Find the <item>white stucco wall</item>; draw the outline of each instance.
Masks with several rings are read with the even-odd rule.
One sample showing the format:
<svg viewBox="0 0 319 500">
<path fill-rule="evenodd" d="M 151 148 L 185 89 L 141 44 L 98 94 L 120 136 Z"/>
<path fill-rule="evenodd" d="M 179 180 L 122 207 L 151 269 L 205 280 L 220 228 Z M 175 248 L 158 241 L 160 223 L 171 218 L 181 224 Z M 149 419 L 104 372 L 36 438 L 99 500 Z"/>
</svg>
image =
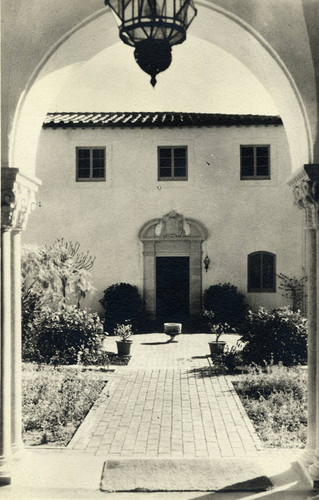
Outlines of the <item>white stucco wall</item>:
<svg viewBox="0 0 319 500">
<path fill-rule="evenodd" d="M 43 182 L 38 195 L 39 206 L 30 217 L 27 231 L 23 236 L 24 243 L 50 244 L 58 237 L 80 242 L 82 250 L 88 250 L 97 257 L 92 272 L 94 284 L 97 290 L 90 302 L 91 308 L 100 310 L 98 301 L 106 287 L 117 282 L 131 282 L 143 290 L 143 246 L 138 237 L 138 231 L 148 219 L 158 218 L 173 210 L 203 223 L 208 231 L 208 239 L 203 244 L 203 258 L 207 253 L 212 261 L 207 274 L 203 268 L 203 289 L 219 282 L 229 282 L 237 286 L 246 296 L 252 308 L 262 305 L 269 308 L 286 304 L 280 293 L 247 293 L 247 255 L 252 252 L 262 250 L 277 254 L 277 271 L 292 276 L 300 276 L 302 272 L 302 213 L 294 207 L 292 193 L 286 183 L 291 171 L 288 145 L 283 127 L 248 127 L 227 127 L 163 129 L 44 129 L 41 134 L 37 157 L 37 175 Z M 271 180 L 240 181 L 239 154 L 241 144 L 271 144 Z M 157 146 L 186 145 L 188 149 L 188 181 L 157 182 Z M 75 182 L 75 151 L 78 146 L 106 146 L 106 182 Z"/>
</svg>

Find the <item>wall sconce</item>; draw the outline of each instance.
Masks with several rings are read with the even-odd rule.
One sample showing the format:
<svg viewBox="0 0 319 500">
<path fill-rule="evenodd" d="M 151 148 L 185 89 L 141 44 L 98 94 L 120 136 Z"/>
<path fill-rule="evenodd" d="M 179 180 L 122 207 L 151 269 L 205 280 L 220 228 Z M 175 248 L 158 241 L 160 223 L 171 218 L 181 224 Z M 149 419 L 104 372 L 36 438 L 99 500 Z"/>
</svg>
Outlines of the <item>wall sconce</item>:
<svg viewBox="0 0 319 500">
<path fill-rule="evenodd" d="M 210 260 L 207 254 L 203 262 L 205 267 L 206 272 L 207 272 L 210 264 Z"/>
</svg>

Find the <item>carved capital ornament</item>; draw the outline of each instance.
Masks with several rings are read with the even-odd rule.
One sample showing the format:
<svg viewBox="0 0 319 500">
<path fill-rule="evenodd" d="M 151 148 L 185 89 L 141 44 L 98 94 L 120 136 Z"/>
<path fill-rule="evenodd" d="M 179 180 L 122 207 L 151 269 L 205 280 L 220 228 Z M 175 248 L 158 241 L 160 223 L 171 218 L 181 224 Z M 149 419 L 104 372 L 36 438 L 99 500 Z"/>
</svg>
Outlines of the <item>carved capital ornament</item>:
<svg viewBox="0 0 319 500">
<path fill-rule="evenodd" d="M 13 230 L 20 231 L 25 229 L 29 214 L 35 207 L 35 194 L 40 184 L 40 181 L 36 179 L 31 179 L 21 174 L 17 168 L 1 168 L 2 179 L 1 198 L 1 226 L 2 230 Z"/>
<path fill-rule="evenodd" d="M 294 202 L 298 207 L 305 210 L 305 219 L 306 227 L 311 228 L 319 228 L 319 164 L 304 165 L 288 183 L 293 188 Z"/>
</svg>

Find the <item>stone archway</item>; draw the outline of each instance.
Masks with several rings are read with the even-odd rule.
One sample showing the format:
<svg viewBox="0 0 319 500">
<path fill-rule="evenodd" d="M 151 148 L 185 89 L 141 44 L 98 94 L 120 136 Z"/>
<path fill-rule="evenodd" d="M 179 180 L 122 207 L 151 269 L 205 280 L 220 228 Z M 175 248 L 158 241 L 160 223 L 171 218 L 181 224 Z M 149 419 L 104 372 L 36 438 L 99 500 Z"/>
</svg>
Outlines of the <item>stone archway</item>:
<svg viewBox="0 0 319 500">
<path fill-rule="evenodd" d="M 202 242 L 207 239 L 207 231 L 203 224 L 191 218 L 186 218 L 173 210 L 162 217 L 157 219 L 153 219 L 144 224 L 139 233 L 139 237 L 143 244 L 144 272 L 144 302 L 146 310 L 155 318 L 156 312 L 156 259 L 159 257 L 189 257 L 189 311 L 190 315 L 195 315 L 200 314 L 201 310 L 202 258 Z"/>
<path fill-rule="evenodd" d="M 116 28 L 109 10 L 102 9 L 84 20 L 61 37 L 42 59 L 35 69 L 17 105 L 10 135 L 9 152 L 9 165 L 16 166 L 26 175 L 33 176 L 35 172 L 37 145 L 44 118 L 56 96 L 64 87 L 69 80 L 76 81 L 79 68 L 103 49 L 113 45 L 117 39 Z M 313 146 L 312 133 L 304 103 L 294 79 L 285 64 L 273 48 L 261 35 L 239 16 L 207 0 L 199 0 L 198 5 L 198 20 L 191 26 L 190 33 L 227 51 L 245 65 L 263 85 L 273 99 L 283 120 L 289 144 L 291 155 L 292 170 L 296 170 L 303 164 L 313 162 Z"/>
<path fill-rule="evenodd" d="M 7 463 L 15 444 L 15 436 L 21 436 L 21 402 L 18 397 L 19 390 L 20 353 L 12 348 L 21 338 L 18 321 L 20 309 L 19 290 L 19 237 L 22 217 L 24 226 L 32 203 L 31 196 L 27 196 L 21 205 L 21 186 L 28 185 L 28 193 L 36 191 L 37 187 L 34 177 L 36 150 L 42 122 L 52 100 L 52 94 L 68 77 L 68 71 L 76 72 L 76 67 L 100 49 L 102 40 L 106 47 L 116 40 L 116 29 L 109 13 L 104 10 L 94 12 L 91 18 L 87 18 L 69 32 L 65 31 L 43 58 L 41 62 L 31 59 L 32 73 L 28 76 L 29 81 L 22 89 L 22 95 L 12 98 L 9 87 L 22 80 L 17 69 L 21 63 L 28 62 L 28 50 L 20 50 L 20 57 L 12 67 L 10 73 L 8 96 L 4 95 L 3 99 L 10 112 L 7 117 L 3 161 L 3 175 L 6 197 L 2 206 L 2 233 L 2 303 L 1 376 L 0 482 L 4 483 L 10 475 Z M 206 0 L 199 0 L 198 36 L 227 50 L 244 63 L 262 81 L 275 102 L 284 121 L 290 147 L 292 166 L 295 171 L 304 164 L 318 160 L 314 157 L 313 143 L 316 137 L 316 99 L 311 92 L 315 84 L 309 85 L 309 92 L 303 88 L 304 71 L 300 71 L 302 62 L 295 55 L 284 36 L 282 44 L 288 47 L 282 60 L 272 46 L 272 40 L 268 41 L 262 37 L 262 25 L 254 29 L 248 24 L 255 21 L 241 11 L 238 1 L 233 4 L 234 13 Z M 312 310 L 312 341 L 313 349 L 311 377 L 312 395 L 307 397 L 315 406 L 317 388 L 316 375 L 316 338 L 318 308 L 316 302 L 318 284 L 313 281 Z M 302 205 L 318 208 L 317 189 L 311 190 L 318 181 L 317 174 L 313 180 L 308 171 L 303 173 L 295 181 L 305 180 L 307 188 Z M 309 435 L 310 461 L 314 460 L 315 440 L 319 450 L 319 408 L 312 407 L 311 430 Z M 309 265 L 315 277 L 316 244 L 314 240 L 318 229 L 318 217 L 312 216 L 311 236 Z M 41 24 L 45 28 L 39 32 L 45 41 L 49 32 L 55 32 L 49 22 Z M 288 52 L 297 69 L 293 77 L 287 68 Z M 29 11 L 22 10 L 26 25 L 33 26 L 29 16 L 33 14 Z M 7 41 L 15 47 L 16 31 L 12 30 L 12 40 Z M 68 9 L 74 11 L 73 6 L 66 3 L 60 19 Z M 274 34 L 277 27 L 272 30 L 262 18 L 268 32 Z M 296 83 L 294 78 L 299 70 L 301 80 Z M 30 39 L 29 53 L 35 53 Z M 319 467 L 314 472 L 314 477 L 319 477 Z M 309 106 L 305 112 L 303 98 Z M 282 37 L 282 30 L 277 30 L 277 36 Z M 301 97 L 298 88 L 305 91 Z M 312 165 L 317 172 L 319 166 Z M 302 11 L 299 18 L 304 19 Z M 95 46 L 93 40 L 99 41 Z"/>
</svg>

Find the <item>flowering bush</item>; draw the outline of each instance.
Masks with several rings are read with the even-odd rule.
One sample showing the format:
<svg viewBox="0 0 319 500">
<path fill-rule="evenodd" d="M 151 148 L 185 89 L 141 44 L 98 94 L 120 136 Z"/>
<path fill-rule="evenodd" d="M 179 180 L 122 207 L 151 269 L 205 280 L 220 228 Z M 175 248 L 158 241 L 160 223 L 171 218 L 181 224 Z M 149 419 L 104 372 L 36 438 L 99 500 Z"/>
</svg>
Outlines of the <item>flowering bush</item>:
<svg viewBox="0 0 319 500">
<path fill-rule="evenodd" d="M 242 330 L 242 336 L 240 340 L 245 343 L 242 354 L 245 363 L 255 363 L 259 365 L 272 362 L 276 364 L 281 363 L 288 366 L 306 362 L 307 356 L 307 320 L 298 312 L 292 312 L 288 307 L 276 309 L 272 311 L 261 308 L 255 313 L 250 310 Z"/>
<path fill-rule="evenodd" d="M 102 351 L 102 346 L 105 335 L 102 322 L 97 314 L 82 310 L 72 305 L 63 305 L 59 311 L 53 311 L 49 308 L 44 308 L 32 327 L 33 350 L 28 351 L 24 350 L 24 360 L 58 364 L 76 364 L 79 360 L 79 354 L 82 362 L 87 358 L 93 360 L 99 357 Z"/>
<path fill-rule="evenodd" d="M 41 248 L 34 246 L 25 246 L 22 250 L 22 260 L 21 265 L 23 289 L 39 292 L 53 303 L 77 303 L 79 308 L 81 300 L 94 290 L 94 288 L 91 283 L 91 277 L 89 271 L 94 263 L 95 257 L 90 256 L 88 252 L 85 254 L 80 252 L 80 244 L 65 241 L 63 238 L 55 241 L 51 247 L 46 246 Z"/>
<path fill-rule="evenodd" d="M 123 342 L 126 342 L 128 339 L 133 333 L 132 328 L 132 324 L 128 323 L 128 321 L 125 321 L 127 322 L 121 324 L 117 324 L 116 328 L 114 330 L 114 334 L 120 336 Z"/>
</svg>

